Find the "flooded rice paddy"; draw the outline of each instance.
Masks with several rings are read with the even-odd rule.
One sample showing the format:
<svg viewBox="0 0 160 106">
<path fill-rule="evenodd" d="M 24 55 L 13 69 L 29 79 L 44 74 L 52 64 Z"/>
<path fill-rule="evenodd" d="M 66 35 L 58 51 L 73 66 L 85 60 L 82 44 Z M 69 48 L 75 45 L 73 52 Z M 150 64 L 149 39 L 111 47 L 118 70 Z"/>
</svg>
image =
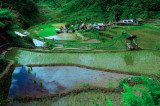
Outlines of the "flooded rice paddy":
<svg viewBox="0 0 160 106">
<path fill-rule="evenodd" d="M 30 64 L 46 64 L 63 63 L 78 64 L 93 67 L 107 69 L 117 70 L 130 72 L 134 72 L 148 74 L 160 75 L 160 52 L 158 51 L 145 50 L 137 51 L 120 52 L 116 53 L 108 53 L 110 52 L 102 53 L 44 53 L 34 52 L 22 50 L 12 50 L 8 52 L 7 51 L 6 57 L 7 59 L 14 60 L 18 63 L 17 64 L 25 65 Z"/>
<path fill-rule="evenodd" d="M 35 46 L 40 47 L 44 47 L 45 46 L 45 42 L 39 41 L 41 40 L 33 39 L 33 44 L 34 42 Z"/>
<path fill-rule="evenodd" d="M 81 43 L 100 43 L 102 42 L 96 39 L 89 39 L 91 40 L 81 41 Z"/>
<path fill-rule="evenodd" d="M 50 39 L 61 40 L 75 40 L 76 39 L 76 35 L 73 33 L 62 33 L 52 36 L 45 37 L 46 39 Z"/>
<path fill-rule="evenodd" d="M 9 98 L 13 98 L 16 95 L 33 95 L 48 94 L 52 94 L 62 92 L 64 91 L 73 89 L 83 85 L 83 84 L 88 83 L 92 85 L 97 86 L 106 87 L 106 86 L 108 83 L 117 82 L 127 77 L 131 77 L 131 75 L 119 74 L 115 73 L 107 72 L 96 70 L 89 69 L 73 66 L 60 66 L 40 67 L 34 67 L 31 69 L 33 70 L 28 73 L 28 68 L 27 66 L 24 66 L 20 67 L 16 67 L 12 75 L 13 77 L 13 79 L 10 87 L 10 91 L 8 96 Z M 36 80 L 36 83 L 33 82 Z M 42 86 L 40 84 L 41 82 Z"/>
</svg>

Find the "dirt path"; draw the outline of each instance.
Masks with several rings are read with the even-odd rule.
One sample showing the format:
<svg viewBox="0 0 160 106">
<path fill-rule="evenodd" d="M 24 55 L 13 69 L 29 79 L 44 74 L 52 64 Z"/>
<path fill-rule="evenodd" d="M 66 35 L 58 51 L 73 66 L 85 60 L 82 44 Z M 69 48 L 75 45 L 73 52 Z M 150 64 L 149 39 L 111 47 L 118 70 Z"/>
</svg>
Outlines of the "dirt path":
<svg viewBox="0 0 160 106">
<path fill-rule="evenodd" d="M 0 74 L 0 79 L 6 74 L 7 74 L 12 64 L 13 66 L 14 62 L 15 61 L 11 60 L 10 61 L 8 65 L 4 71 Z"/>
</svg>

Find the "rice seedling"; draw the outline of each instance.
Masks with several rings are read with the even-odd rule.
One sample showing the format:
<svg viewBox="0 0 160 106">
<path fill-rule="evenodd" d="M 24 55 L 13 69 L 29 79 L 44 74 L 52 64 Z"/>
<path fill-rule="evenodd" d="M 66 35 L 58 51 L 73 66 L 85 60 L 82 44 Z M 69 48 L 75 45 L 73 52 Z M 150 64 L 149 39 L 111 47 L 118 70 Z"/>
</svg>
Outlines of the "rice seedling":
<svg viewBox="0 0 160 106">
<path fill-rule="evenodd" d="M 15 75 L 15 78 L 17 78 L 17 72 Z"/>
<path fill-rule="evenodd" d="M 32 70 L 32 66 L 30 66 L 31 72 Z"/>
<path fill-rule="evenodd" d="M 81 99 L 79 99 L 79 102 L 80 106 L 82 105 Z"/>
<path fill-rule="evenodd" d="M 35 85 L 37 82 L 37 80 L 35 78 L 34 81 Z"/>
<path fill-rule="evenodd" d="M 112 103 L 108 98 L 107 102 L 107 106 L 112 106 Z"/>
<path fill-rule="evenodd" d="M 92 92 L 91 97 L 92 101 L 95 101 L 95 99 Z"/>
<path fill-rule="evenodd" d="M 40 81 L 40 85 L 42 88 L 43 83 L 44 82 Z"/>
<path fill-rule="evenodd" d="M 97 102 L 100 98 L 101 101 L 101 96 L 99 95 L 103 95 L 99 93 L 101 92 L 98 90 L 97 98 Z"/>
<path fill-rule="evenodd" d="M 34 76 L 36 76 L 36 72 L 34 72 Z"/>
<path fill-rule="evenodd" d="M 27 71 L 28 71 L 29 74 L 30 72 L 30 68 L 29 67 Z"/>
<path fill-rule="evenodd" d="M 67 106 L 69 105 L 69 96 L 67 96 Z"/>
</svg>

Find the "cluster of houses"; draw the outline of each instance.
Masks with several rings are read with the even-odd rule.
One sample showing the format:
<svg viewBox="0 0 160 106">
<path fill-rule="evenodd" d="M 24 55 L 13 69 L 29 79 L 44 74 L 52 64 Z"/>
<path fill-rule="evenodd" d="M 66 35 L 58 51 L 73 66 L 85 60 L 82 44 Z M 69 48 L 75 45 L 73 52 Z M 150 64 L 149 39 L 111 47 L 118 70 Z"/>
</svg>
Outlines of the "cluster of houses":
<svg viewBox="0 0 160 106">
<path fill-rule="evenodd" d="M 80 25 L 78 24 L 74 25 L 70 25 L 67 29 L 65 26 L 63 29 L 61 25 L 60 29 L 56 29 L 56 32 L 64 32 L 62 31 L 68 32 L 72 32 L 76 31 L 90 29 L 88 30 L 93 29 L 97 29 L 98 31 L 103 30 L 107 27 L 111 26 L 112 25 L 140 25 L 140 21 L 136 19 L 131 19 L 127 20 L 122 20 L 111 22 L 107 23 L 109 24 L 103 23 L 95 23 L 93 24 L 89 23 L 85 24 L 83 23 Z"/>
<path fill-rule="evenodd" d="M 63 32 L 64 31 L 68 33 L 69 32 L 73 32 L 82 30 L 86 30 L 89 29 L 89 30 L 93 29 L 97 29 L 98 31 L 103 30 L 107 27 L 109 26 L 109 25 L 102 23 L 96 23 L 92 24 L 90 23 L 86 24 L 82 23 L 81 25 L 78 24 L 74 25 L 70 25 L 67 29 L 65 26 L 62 30 L 62 25 L 59 29 L 55 29 L 56 32 Z"/>
</svg>

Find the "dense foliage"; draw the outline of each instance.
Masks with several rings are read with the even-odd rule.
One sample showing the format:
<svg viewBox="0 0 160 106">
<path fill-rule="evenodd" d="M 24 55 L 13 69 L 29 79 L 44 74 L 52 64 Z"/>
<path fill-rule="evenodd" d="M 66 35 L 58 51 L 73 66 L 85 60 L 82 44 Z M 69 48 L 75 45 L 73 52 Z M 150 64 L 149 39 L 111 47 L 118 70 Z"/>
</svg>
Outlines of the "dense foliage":
<svg viewBox="0 0 160 106">
<path fill-rule="evenodd" d="M 126 92 L 122 93 L 124 100 L 125 104 L 131 106 L 141 106 L 139 105 L 144 106 L 148 105 L 150 106 L 159 105 L 160 101 L 159 97 L 160 95 L 160 89 L 159 80 L 155 79 L 151 79 L 147 77 L 143 77 L 142 76 L 138 77 L 134 77 L 130 79 L 135 83 L 133 84 L 139 84 L 137 83 L 142 82 L 144 86 L 145 85 L 148 90 L 141 89 L 127 86 L 126 84 L 128 83 L 128 78 L 126 78 L 122 81 L 119 83 L 119 87 L 124 89 L 125 91 Z M 140 92 L 142 94 L 141 96 L 137 96 L 135 93 L 136 91 Z M 156 85 L 153 83 L 157 83 Z"/>
<path fill-rule="evenodd" d="M 8 28 L 5 30 L 11 29 L 16 23 L 16 17 L 14 13 L 9 10 L 5 9 L 1 9 L 0 7 L 0 27 Z"/>
<path fill-rule="evenodd" d="M 0 56 L 0 75 L 2 73 L 8 64 L 8 61 L 4 59 L 3 60 Z"/>
<path fill-rule="evenodd" d="M 118 0 L 111 0 L 113 1 L 107 0 L 44 0 L 49 2 L 52 3 L 55 8 L 59 8 L 63 11 L 57 16 L 59 17 L 61 21 L 69 21 L 76 22 L 78 23 L 82 21 L 85 22 L 98 22 L 96 21 L 102 22 L 117 21 L 121 19 L 136 19 L 134 18 L 145 20 L 152 18 L 160 18 L 160 0 Z"/>
<path fill-rule="evenodd" d="M 31 25 L 33 25 L 37 18 L 36 18 L 38 15 L 39 14 L 38 11 L 36 4 L 31 0 L 2 0 L 0 1 L 1 7 L 2 8 L 7 8 L 11 10 L 12 12 L 16 13 L 16 17 L 18 22 L 22 24 L 19 24 L 22 26 L 20 27 L 27 28 Z"/>
<path fill-rule="evenodd" d="M 6 43 L 10 43 L 8 42 L 15 43 L 16 43 L 20 46 L 24 46 L 24 41 L 26 42 L 28 42 L 28 43 L 33 45 L 33 43 L 32 39 L 28 37 L 24 38 L 24 40 L 25 41 L 21 40 L 14 32 L 14 30 L 15 30 L 20 27 L 18 25 L 20 24 L 17 24 L 16 14 L 10 10 L 6 9 L 0 9 L 0 29 L 1 27 L 0 32 L 1 32 L 0 35 L 1 33 L 0 37 L 6 38 L 8 40 L 3 41 L 3 40 L 2 38 L 3 43 L 2 44 L 5 42 Z"/>
</svg>

